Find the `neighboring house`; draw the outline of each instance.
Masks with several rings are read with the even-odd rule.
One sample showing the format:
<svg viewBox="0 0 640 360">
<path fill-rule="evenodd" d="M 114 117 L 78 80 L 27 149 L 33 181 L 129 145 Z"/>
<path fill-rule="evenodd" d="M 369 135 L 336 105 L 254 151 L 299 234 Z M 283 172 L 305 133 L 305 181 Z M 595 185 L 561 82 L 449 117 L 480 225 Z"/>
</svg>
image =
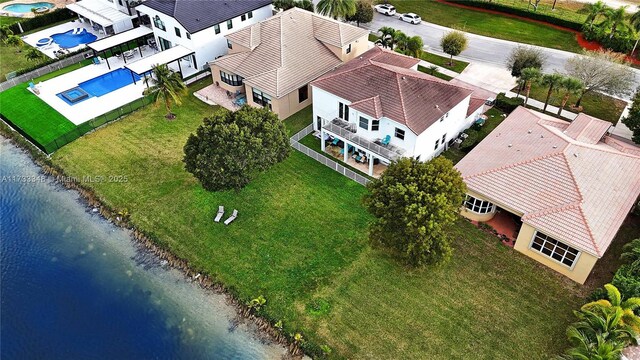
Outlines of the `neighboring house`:
<svg viewBox="0 0 640 360">
<path fill-rule="evenodd" d="M 420 60 L 376 47 L 355 59 L 312 82 L 314 129 L 322 132 L 322 139 L 335 138 L 340 140 L 339 145 L 352 151 L 342 151 L 345 163 L 354 151 L 369 162 L 369 175 L 373 175 L 373 164 L 387 164 L 399 157 L 414 157 L 427 161 L 441 152 L 479 117 L 483 110 L 484 100 L 471 97 L 474 91 L 414 70 Z M 325 140 L 321 145 L 325 151 Z"/>
<path fill-rule="evenodd" d="M 582 114 L 570 123 L 519 106 L 499 126 L 456 165 L 467 185 L 468 193 L 462 212 L 463 216 L 476 221 L 487 221 L 493 218 L 497 211 L 509 213 L 522 222 L 515 244 L 515 249 L 579 283 L 584 283 L 599 258 L 603 256 L 640 194 L 640 148 L 618 140 L 608 135 L 610 123 Z"/>
<path fill-rule="evenodd" d="M 272 16 L 271 0 L 235 0 L 213 1 L 175 0 L 147 0 L 135 8 L 140 14 L 140 23 L 153 29 L 156 42 L 159 50 L 163 51 L 179 45 L 194 52 L 187 60 L 192 68 L 200 70 L 208 70 L 208 62 L 227 53 L 227 43 L 225 35 L 248 26 Z"/>
<path fill-rule="evenodd" d="M 283 119 L 309 105 L 312 100 L 309 82 L 368 50 L 368 31 L 297 8 L 292 8 L 254 25 L 227 35 L 229 54 L 210 63 L 214 84 L 232 93 L 247 93 L 247 101 L 250 105 L 267 107 Z"/>
<path fill-rule="evenodd" d="M 135 1 L 123 0 L 82 0 L 65 6 L 66 8 L 76 13 L 81 21 L 88 23 L 97 30 L 107 35 L 111 35 L 125 31 L 134 27 L 133 21 L 137 15 L 133 7 L 136 3 Z"/>
</svg>

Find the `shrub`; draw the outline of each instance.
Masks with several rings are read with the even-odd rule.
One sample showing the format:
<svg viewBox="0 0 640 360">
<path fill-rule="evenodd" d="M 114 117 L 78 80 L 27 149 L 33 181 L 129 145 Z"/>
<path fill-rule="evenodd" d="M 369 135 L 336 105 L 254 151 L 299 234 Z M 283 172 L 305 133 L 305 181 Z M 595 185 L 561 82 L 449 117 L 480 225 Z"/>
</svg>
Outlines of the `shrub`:
<svg viewBox="0 0 640 360">
<path fill-rule="evenodd" d="M 520 98 L 511 98 L 506 96 L 505 93 L 499 93 L 496 98 L 495 107 L 503 111 L 508 114 L 510 113 L 518 107 L 524 104 L 524 99 Z"/>
<path fill-rule="evenodd" d="M 40 15 L 36 17 L 20 21 L 20 25 L 25 32 L 46 26 L 55 23 L 66 20 L 74 19 L 77 16 L 73 12 L 65 8 L 61 9 L 58 9 L 48 13 Z M 15 23 L 10 25 L 10 29 L 16 34 L 20 33 L 20 28 L 17 23 Z"/>
<path fill-rule="evenodd" d="M 469 129 L 464 132 L 468 135 L 463 141 L 461 144 L 461 148 L 467 150 L 467 149 L 471 149 L 478 141 L 479 136 L 477 131 L 472 128 Z"/>
</svg>

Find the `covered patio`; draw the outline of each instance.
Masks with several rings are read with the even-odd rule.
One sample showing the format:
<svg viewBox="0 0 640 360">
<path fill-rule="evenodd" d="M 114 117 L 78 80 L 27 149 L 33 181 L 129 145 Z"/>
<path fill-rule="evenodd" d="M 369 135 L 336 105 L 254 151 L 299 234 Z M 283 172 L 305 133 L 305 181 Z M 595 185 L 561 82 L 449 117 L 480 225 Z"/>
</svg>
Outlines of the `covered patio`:
<svg viewBox="0 0 640 360">
<path fill-rule="evenodd" d="M 197 73 L 197 69 L 192 62 L 194 51 L 180 45 L 178 45 L 171 48 L 142 59 L 135 62 L 126 64 L 125 67 L 134 73 L 145 78 L 150 74 L 154 66 L 161 64 L 166 64 L 175 71 L 179 72 L 183 79 L 193 74 Z"/>
<path fill-rule="evenodd" d="M 66 5 L 66 8 L 78 14 L 79 21 L 89 23 L 92 28 L 101 34 L 111 35 L 125 31 L 132 28 L 132 17 L 98 0 L 84 0 Z"/>
<path fill-rule="evenodd" d="M 141 59 L 157 52 L 155 49 L 146 44 L 146 39 L 153 37 L 153 31 L 146 27 L 139 27 L 127 31 L 98 40 L 88 44 L 88 47 L 93 50 L 94 56 L 100 55 L 104 57 L 108 68 L 111 69 L 111 65 L 108 54 L 116 54 L 116 58 L 122 59 L 125 64 Z"/>
</svg>

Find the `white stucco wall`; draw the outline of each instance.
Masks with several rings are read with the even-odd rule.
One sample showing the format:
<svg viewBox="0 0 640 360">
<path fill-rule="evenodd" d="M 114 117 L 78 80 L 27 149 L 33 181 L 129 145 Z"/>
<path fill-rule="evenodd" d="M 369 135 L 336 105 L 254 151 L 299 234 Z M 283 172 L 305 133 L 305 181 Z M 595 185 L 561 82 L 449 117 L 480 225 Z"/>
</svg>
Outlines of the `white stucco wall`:
<svg viewBox="0 0 640 360">
<path fill-rule="evenodd" d="M 213 60 L 217 57 L 227 54 L 227 42 L 224 37 L 225 35 L 256 23 L 269 17 L 272 15 L 272 6 L 268 5 L 252 11 L 253 17 L 241 22 L 241 16 L 232 19 L 233 28 L 228 31 L 225 21 L 220 24 L 220 34 L 215 34 L 214 25 L 191 35 L 191 40 L 186 37 L 187 32 L 181 24 L 175 19 L 148 7 L 143 4 L 135 8 L 141 13 L 149 16 L 151 20 L 151 24 L 159 49 L 160 43 L 159 36 L 170 42 L 174 46 L 178 44 L 193 50 L 195 54 L 197 66 L 199 70 L 209 69 L 207 63 Z M 156 28 L 153 20 L 157 15 L 164 23 L 166 31 Z M 181 37 L 177 36 L 174 28 L 179 28 Z"/>
</svg>

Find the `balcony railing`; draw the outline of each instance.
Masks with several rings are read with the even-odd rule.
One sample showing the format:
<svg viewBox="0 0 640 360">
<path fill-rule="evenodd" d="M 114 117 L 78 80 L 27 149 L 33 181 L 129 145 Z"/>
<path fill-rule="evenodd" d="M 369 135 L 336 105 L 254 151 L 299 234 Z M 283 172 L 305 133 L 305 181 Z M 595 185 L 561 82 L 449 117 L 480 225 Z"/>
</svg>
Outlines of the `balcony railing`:
<svg viewBox="0 0 640 360">
<path fill-rule="evenodd" d="M 351 124 L 339 119 L 335 119 L 323 126 L 324 130 L 346 140 L 355 146 L 371 152 L 387 160 L 395 160 L 404 154 L 404 150 L 400 148 L 390 145 L 381 145 L 357 135 L 356 132 L 355 124 Z M 353 127 L 348 126 L 345 124 L 354 125 Z"/>
</svg>

